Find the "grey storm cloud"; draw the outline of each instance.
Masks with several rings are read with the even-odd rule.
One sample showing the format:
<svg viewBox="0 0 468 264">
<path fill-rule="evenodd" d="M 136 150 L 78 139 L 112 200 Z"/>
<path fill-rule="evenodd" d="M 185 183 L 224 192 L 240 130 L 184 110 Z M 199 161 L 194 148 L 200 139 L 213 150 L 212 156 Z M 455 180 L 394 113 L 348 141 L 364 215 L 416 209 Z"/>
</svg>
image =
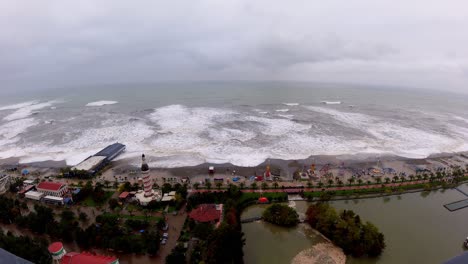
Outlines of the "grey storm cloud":
<svg viewBox="0 0 468 264">
<path fill-rule="evenodd" d="M 83 84 L 171 80 L 288 80 L 362 83 L 433 88 L 464 92 L 468 91 L 468 33 L 468 2 L 459 0 L 447 2 L 430 0 L 396 1 L 357 0 L 353 1 L 221 1 L 86 1 L 75 2 L 59 1 L 0 1 L 0 79 L 3 89 L 10 87 L 46 87 L 74 83 Z"/>
</svg>

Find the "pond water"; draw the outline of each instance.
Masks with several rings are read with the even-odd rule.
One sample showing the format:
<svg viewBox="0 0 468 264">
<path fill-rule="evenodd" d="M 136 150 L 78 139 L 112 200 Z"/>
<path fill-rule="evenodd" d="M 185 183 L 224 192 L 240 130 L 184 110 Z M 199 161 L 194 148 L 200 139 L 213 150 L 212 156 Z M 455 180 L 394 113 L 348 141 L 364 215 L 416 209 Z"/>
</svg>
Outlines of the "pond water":
<svg viewBox="0 0 468 264">
<path fill-rule="evenodd" d="M 444 191 L 433 191 L 429 193 L 413 193 L 387 197 L 353 200 L 335 201 L 330 203 L 337 209 L 351 209 L 361 216 L 361 220 L 373 222 L 384 234 L 387 246 L 382 255 L 378 258 L 373 259 L 363 258 L 356 259 L 348 257 L 347 264 L 369 264 L 380 263 L 384 264 L 397 263 L 439 263 L 464 252 L 463 241 L 468 235 L 468 207 L 451 213 L 443 207 L 444 204 L 468 198 L 456 190 L 446 190 Z M 301 251 L 321 241 L 320 237 L 313 234 L 310 238 L 302 226 L 291 228 L 284 228 L 261 222 L 243 224 L 242 228 L 246 238 L 246 244 L 244 248 L 244 257 L 246 264 L 259 263 L 289 263 Z M 265 206 L 255 205 L 244 211 L 242 218 L 261 214 Z M 304 213 L 307 208 L 307 202 L 295 202 L 297 211 Z M 461 189 L 467 190 L 468 186 L 460 186 Z"/>
</svg>

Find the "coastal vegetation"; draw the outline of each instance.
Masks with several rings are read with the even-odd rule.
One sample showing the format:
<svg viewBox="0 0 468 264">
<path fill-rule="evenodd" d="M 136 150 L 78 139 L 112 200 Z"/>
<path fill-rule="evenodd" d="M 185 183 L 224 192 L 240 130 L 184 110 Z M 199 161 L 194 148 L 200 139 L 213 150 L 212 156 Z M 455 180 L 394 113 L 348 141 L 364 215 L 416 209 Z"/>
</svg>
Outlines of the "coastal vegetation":
<svg viewBox="0 0 468 264">
<path fill-rule="evenodd" d="M 379 256 L 383 251 L 385 247 L 384 235 L 370 222 L 363 223 L 360 218 L 360 217 L 350 210 L 344 210 L 339 213 L 327 203 L 315 203 L 317 204 L 310 205 L 306 213 L 306 220 L 312 228 L 314 228 L 330 239 L 333 243 L 342 248 L 345 253 L 357 257 L 365 256 L 374 257 Z"/>
<path fill-rule="evenodd" d="M 188 210 L 195 208 L 200 204 L 211 203 L 224 204 L 224 213 L 223 222 L 216 228 L 208 224 L 197 223 L 192 220 L 188 219 L 184 228 L 187 232 L 183 232 L 180 237 L 184 240 L 188 240 L 191 237 L 195 237 L 200 241 L 190 252 L 178 245 L 166 259 L 166 263 L 185 263 L 184 253 L 190 255 L 190 263 L 204 263 L 208 264 L 223 263 L 243 263 L 243 250 L 244 240 L 240 222 L 240 214 L 242 206 L 239 202 L 243 195 L 239 188 L 230 185 L 230 188 L 222 192 L 204 193 L 196 193 L 189 197 L 187 205 Z"/>
<path fill-rule="evenodd" d="M 91 181 L 87 181 L 85 185 L 81 188 L 79 193 L 73 196 L 74 203 L 81 203 L 85 206 L 93 206 L 91 207 L 103 205 L 113 194 L 113 192 L 105 191 L 104 189 L 104 185 L 100 183 L 97 183 L 93 186 Z"/>
<path fill-rule="evenodd" d="M 262 215 L 263 220 L 277 225 L 289 227 L 294 226 L 299 222 L 299 218 L 297 212 L 292 208 L 286 205 L 282 204 L 274 204 L 265 209 L 265 210 Z"/>
<path fill-rule="evenodd" d="M 1 248 L 9 252 L 22 258 L 38 264 L 50 264 L 52 260 L 50 255 L 47 249 L 48 245 L 48 241 L 43 239 L 32 239 L 26 236 L 15 236 L 9 232 L 5 234 L 2 232 L 0 232 L 0 248 Z"/>
<path fill-rule="evenodd" d="M 0 197 L 0 221 L 7 225 L 15 223 L 19 228 L 28 229 L 38 235 L 47 235 L 52 239 L 57 239 L 66 242 L 76 242 L 82 249 L 97 248 L 110 249 L 125 253 L 147 253 L 154 256 L 159 248 L 159 235 L 157 231 L 156 223 L 149 218 L 141 219 L 125 218 L 117 214 L 105 214 L 97 215 L 94 222 L 85 217 L 81 214 L 77 215 L 72 211 L 67 209 L 57 212 L 48 207 L 35 203 L 33 211 L 28 210 L 26 205 L 22 203 L 18 200 L 5 197 Z M 80 227 L 80 221 L 84 226 L 84 223 L 90 222 L 87 227 Z"/>
</svg>

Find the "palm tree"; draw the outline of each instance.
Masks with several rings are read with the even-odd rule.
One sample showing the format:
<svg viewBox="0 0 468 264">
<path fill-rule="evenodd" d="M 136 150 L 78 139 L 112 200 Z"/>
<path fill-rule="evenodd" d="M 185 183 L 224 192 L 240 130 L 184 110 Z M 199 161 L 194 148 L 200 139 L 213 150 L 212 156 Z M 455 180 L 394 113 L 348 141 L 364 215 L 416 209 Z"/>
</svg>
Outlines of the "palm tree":
<svg viewBox="0 0 468 264">
<path fill-rule="evenodd" d="M 397 182 L 399 178 L 398 176 L 394 176 L 393 178 L 393 182 Z"/>
<path fill-rule="evenodd" d="M 208 190 L 210 190 L 212 185 L 211 186 L 211 182 L 207 182 L 206 181 L 205 186 Z"/>
<path fill-rule="evenodd" d="M 367 184 L 368 186 L 372 184 L 373 183 L 369 180 L 368 179 Z"/>
<path fill-rule="evenodd" d="M 253 188 L 254 190 L 257 189 L 257 184 L 258 183 L 254 182 L 250 185 L 252 190 Z"/>
<path fill-rule="evenodd" d="M 129 211 L 130 216 L 133 216 L 133 212 L 134 210 L 132 205 L 131 207 L 127 208 L 128 213 Z"/>
<path fill-rule="evenodd" d="M 362 179 L 358 179 L 358 185 L 360 186 L 363 182 L 363 180 Z"/>
<path fill-rule="evenodd" d="M 422 176 L 420 175 L 418 175 L 416 176 L 417 180 L 421 180 L 422 178 Z"/>
<path fill-rule="evenodd" d="M 240 188 L 240 189 L 244 189 L 245 188 L 245 184 L 246 183 L 242 182 L 239 184 Z"/>
<path fill-rule="evenodd" d="M 307 187 L 310 188 L 314 187 L 313 186 L 313 185 L 309 180 L 307 183 Z"/>
<path fill-rule="evenodd" d="M 197 182 L 193 184 L 193 186 L 197 191 L 198 189 L 200 184 Z"/>
<path fill-rule="evenodd" d="M 262 182 L 261 187 L 263 189 L 267 189 L 269 187 L 267 183 L 266 182 Z"/>
<path fill-rule="evenodd" d="M 410 175 L 410 177 L 409 175 L 410 181 L 414 181 L 415 176 L 414 175 Z"/>
<path fill-rule="evenodd" d="M 109 188 L 110 181 L 106 180 L 104 182 L 105 187 L 108 188 Z"/>
<path fill-rule="evenodd" d="M 143 213 L 145 218 L 145 221 L 148 221 L 148 216 L 149 214 L 148 209 L 143 209 Z"/>
<path fill-rule="evenodd" d="M 277 182 L 274 182 L 273 185 L 274 189 L 277 189 L 279 185 Z"/>
<path fill-rule="evenodd" d="M 322 188 L 324 184 L 322 183 L 324 182 L 319 182 L 318 185 L 319 188 Z"/>
<path fill-rule="evenodd" d="M 337 182 L 340 187 L 344 184 L 343 183 L 341 180 L 337 180 L 339 181 Z"/>
<path fill-rule="evenodd" d="M 386 184 L 390 183 L 391 179 L 390 181 L 390 178 L 386 177 L 385 179 L 385 183 L 388 183 Z"/>
<path fill-rule="evenodd" d="M 382 178 L 380 177 L 378 177 L 375 179 L 377 184 L 381 184 L 382 180 Z"/>
<path fill-rule="evenodd" d="M 334 182 L 332 179 L 329 179 L 328 182 L 328 186 L 331 187 Z"/>
<path fill-rule="evenodd" d="M 355 182 L 355 178 L 351 177 L 353 178 L 349 178 L 348 180 L 350 186 L 351 185 Z"/>
<path fill-rule="evenodd" d="M 222 183 L 221 182 L 217 182 L 216 185 L 216 186 L 218 189 L 219 191 L 221 189 Z"/>
</svg>

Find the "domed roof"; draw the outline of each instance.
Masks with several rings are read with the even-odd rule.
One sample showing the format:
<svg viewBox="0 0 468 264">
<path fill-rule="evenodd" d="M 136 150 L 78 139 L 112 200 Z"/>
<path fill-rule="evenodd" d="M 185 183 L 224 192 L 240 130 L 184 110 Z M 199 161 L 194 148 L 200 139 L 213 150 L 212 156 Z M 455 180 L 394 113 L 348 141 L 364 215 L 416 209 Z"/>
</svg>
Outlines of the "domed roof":
<svg viewBox="0 0 468 264">
<path fill-rule="evenodd" d="M 268 203 L 269 202 L 267 198 L 265 197 L 260 197 L 258 200 L 259 203 Z"/>
<path fill-rule="evenodd" d="M 55 253 L 59 251 L 63 248 L 63 244 L 60 242 L 55 242 L 50 245 L 49 244 L 48 251 L 51 253 Z"/>
<path fill-rule="evenodd" d="M 147 163 L 146 162 L 145 156 L 146 155 L 142 154 L 142 161 L 141 170 L 142 172 L 146 172 L 149 171 L 149 167 Z"/>
</svg>

